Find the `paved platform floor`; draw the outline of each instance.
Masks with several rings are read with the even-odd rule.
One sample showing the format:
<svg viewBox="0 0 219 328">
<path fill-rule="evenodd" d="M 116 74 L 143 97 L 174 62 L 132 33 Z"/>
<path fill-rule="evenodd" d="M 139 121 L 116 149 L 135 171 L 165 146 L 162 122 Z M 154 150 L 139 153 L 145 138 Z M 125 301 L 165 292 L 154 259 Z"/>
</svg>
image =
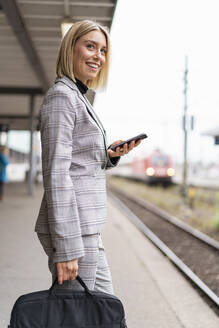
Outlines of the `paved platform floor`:
<svg viewBox="0 0 219 328">
<path fill-rule="evenodd" d="M 124 303 L 129 328 L 214 328 L 219 327 L 219 319 L 202 300 L 197 293 L 166 258 L 139 232 L 109 199 L 108 204 L 108 222 L 103 233 L 103 238 L 113 278 L 115 293 Z M 37 186 L 34 197 L 26 196 L 26 187 L 22 184 L 12 184 L 7 186 L 5 201 L 0 204 L 0 230 L 1 234 L 0 243 L 0 328 L 6 328 L 9 321 L 11 309 L 17 297 L 34 290 L 46 289 L 50 286 L 51 278 L 47 268 L 47 260 L 33 230 L 42 194 L 42 186 Z"/>
<path fill-rule="evenodd" d="M 115 291 L 124 303 L 127 314 L 128 324 L 128 328 L 135 328 L 139 327 L 144 328 L 207 328 L 219 327 L 219 319 L 206 304 L 188 282 L 162 253 L 134 227 L 132 223 L 109 201 L 109 221 L 104 232 L 104 241 L 111 267 Z"/>
</svg>

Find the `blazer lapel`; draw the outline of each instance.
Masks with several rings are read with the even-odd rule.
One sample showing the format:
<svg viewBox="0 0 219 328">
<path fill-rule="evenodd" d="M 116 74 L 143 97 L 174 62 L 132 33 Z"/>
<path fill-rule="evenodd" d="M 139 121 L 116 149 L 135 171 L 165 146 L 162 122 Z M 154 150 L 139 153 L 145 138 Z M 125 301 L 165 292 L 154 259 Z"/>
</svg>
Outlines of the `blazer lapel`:
<svg viewBox="0 0 219 328">
<path fill-rule="evenodd" d="M 87 98 L 82 95 L 81 94 L 79 91 L 79 96 L 82 101 L 84 102 L 89 113 L 96 123 L 100 129 L 103 135 L 104 142 L 106 155 L 107 155 L 107 145 L 106 132 L 100 120 L 97 115 L 94 111 L 91 105 L 87 99 Z"/>
<path fill-rule="evenodd" d="M 88 110 L 91 115 L 102 131 L 103 135 L 104 134 L 105 136 L 106 132 L 99 118 L 93 109 L 93 108 L 88 99 L 84 96 L 80 95 L 80 97 L 82 100 L 83 101 L 84 101 Z"/>
<path fill-rule="evenodd" d="M 78 89 L 75 83 L 67 77 L 65 76 L 62 78 L 57 78 L 55 82 L 55 83 L 60 82 L 64 83 L 72 89 L 77 91 L 78 93 L 79 98 L 83 101 L 90 115 L 96 123 L 100 129 L 103 135 L 105 147 L 106 153 L 107 155 L 107 147 L 106 132 L 99 118 L 95 112 L 94 111 L 91 104 L 90 103 L 87 99 L 88 98 L 84 97 Z"/>
</svg>

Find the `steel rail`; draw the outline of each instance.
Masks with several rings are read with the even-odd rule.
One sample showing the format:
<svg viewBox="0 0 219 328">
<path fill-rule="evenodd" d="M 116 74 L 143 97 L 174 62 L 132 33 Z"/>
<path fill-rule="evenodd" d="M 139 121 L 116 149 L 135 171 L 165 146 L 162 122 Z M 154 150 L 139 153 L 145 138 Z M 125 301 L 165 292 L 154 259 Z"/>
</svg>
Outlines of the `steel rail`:
<svg viewBox="0 0 219 328">
<path fill-rule="evenodd" d="M 161 250 L 182 272 L 200 289 L 217 305 L 219 306 L 219 298 L 201 279 L 181 260 L 154 234 L 129 208 L 119 199 L 110 190 L 108 193 L 110 197 L 114 202 L 124 213 L 135 226 Z"/>
<path fill-rule="evenodd" d="M 117 191 L 137 204 L 145 208 L 145 209 L 167 221 L 172 224 L 178 227 L 182 230 L 190 234 L 212 247 L 218 250 L 219 250 L 219 242 L 215 240 L 207 235 L 194 228 L 193 228 L 176 217 L 166 212 L 165 210 L 161 209 L 157 206 L 145 200 L 136 197 L 124 191 L 122 191 L 118 188 L 112 187 L 110 186 L 111 189 Z"/>
</svg>

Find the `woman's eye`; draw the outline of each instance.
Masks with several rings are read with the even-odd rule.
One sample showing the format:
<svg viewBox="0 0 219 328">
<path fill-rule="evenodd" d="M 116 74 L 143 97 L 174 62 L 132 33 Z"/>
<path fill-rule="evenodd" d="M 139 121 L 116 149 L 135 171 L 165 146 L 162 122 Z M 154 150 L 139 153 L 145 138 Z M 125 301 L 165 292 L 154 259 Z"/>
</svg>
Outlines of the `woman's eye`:
<svg viewBox="0 0 219 328">
<path fill-rule="evenodd" d="M 86 46 L 90 49 L 94 49 L 94 45 L 93 44 L 89 44 Z"/>
<path fill-rule="evenodd" d="M 107 52 L 106 49 L 102 49 L 101 51 L 105 56 Z"/>
</svg>

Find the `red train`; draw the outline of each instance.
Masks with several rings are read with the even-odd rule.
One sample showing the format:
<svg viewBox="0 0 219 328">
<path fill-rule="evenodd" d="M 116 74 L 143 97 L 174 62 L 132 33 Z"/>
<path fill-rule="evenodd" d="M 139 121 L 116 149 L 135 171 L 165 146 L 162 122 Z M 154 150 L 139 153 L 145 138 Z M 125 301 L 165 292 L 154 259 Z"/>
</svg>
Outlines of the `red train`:
<svg viewBox="0 0 219 328">
<path fill-rule="evenodd" d="M 173 162 L 170 156 L 158 150 L 154 151 L 148 156 L 142 159 L 134 160 L 131 164 L 131 166 L 132 176 L 145 181 L 151 184 L 156 184 L 160 183 L 165 185 L 170 184 L 172 183 L 172 179 L 175 173 L 175 171 L 173 167 Z"/>
</svg>

